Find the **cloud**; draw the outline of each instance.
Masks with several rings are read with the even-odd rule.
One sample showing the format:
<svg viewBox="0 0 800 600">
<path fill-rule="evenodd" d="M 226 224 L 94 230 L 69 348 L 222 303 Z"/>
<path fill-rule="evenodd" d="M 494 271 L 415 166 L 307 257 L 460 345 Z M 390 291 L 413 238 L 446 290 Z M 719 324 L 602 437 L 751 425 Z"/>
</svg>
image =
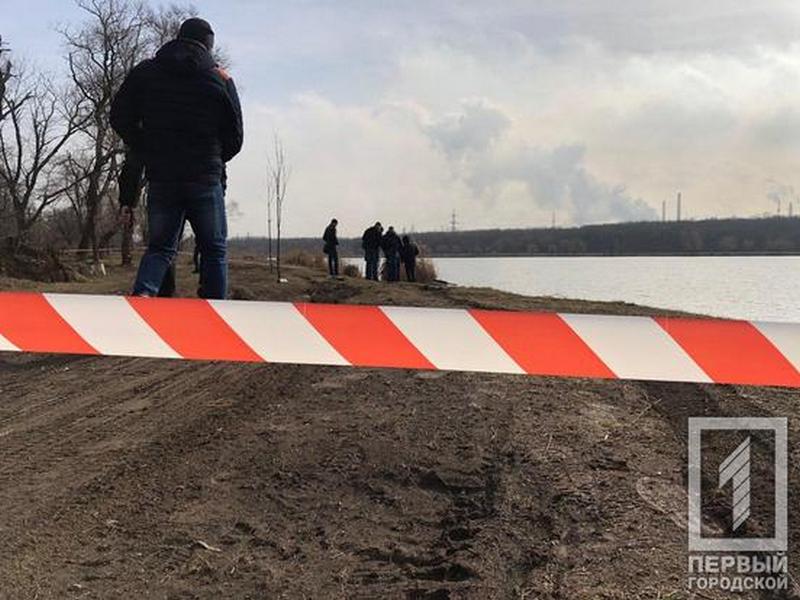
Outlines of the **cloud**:
<svg viewBox="0 0 800 600">
<path fill-rule="evenodd" d="M 335 98 L 323 91 L 297 95 L 288 103 L 259 104 L 270 115 L 267 124 L 259 124 L 248 107 L 248 129 L 257 138 L 276 128 L 288 135 L 287 146 L 296 156 L 295 182 L 303 196 L 298 202 L 313 202 L 326 213 L 335 210 L 351 224 L 376 218 L 422 229 L 439 229 L 455 209 L 465 227 L 538 226 L 548 224 L 553 210 L 562 224 L 657 218 L 662 200 L 672 200 L 679 189 L 684 195 L 685 212 L 689 217 L 762 214 L 770 205 L 764 196 L 763 181 L 773 178 L 800 187 L 795 165 L 797 120 L 794 105 L 800 82 L 790 74 L 800 69 L 800 45 L 783 49 L 754 47 L 746 57 L 708 53 L 685 55 L 620 53 L 583 40 L 567 40 L 557 53 L 545 51 L 523 39 L 483 52 L 438 40 L 400 49 L 376 97 Z M 308 210 L 286 222 L 292 234 L 316 233 L 309 225 L 321 217 Z M 261 165 L 247 167 L 260 175 Z M 252 153 L 240 160 L 252 163 Z"/>
<path fill-rule="evenodd" d="M 452 160 L 462 159 L 466 154 L 486 152 L 492 144 L 506 132 L 511 125 L 511 119 L 500 109 L 492 106 L 485 99 L 462 100 L 461 110 L 443 116 L 425 127 L 425 131 L 439 148 Z"/>
<path fill-rule="evenodd" d="M 289 106 L 258 105 L 248 107 L 248 127 L 250 131 L 243 154 L 246 159 L 233 162 L 230 180 L 232 197 L 239 199 L 253 233 L 265 229 L 266 216 L 263 197 L 264 181 L 264 163 L 271 134 L 275 130 L 282 138 L 293 173 L 289 184 L 285 224 L 290 235 L 320 235 L 326 223 L 333 217 L 339 218 L 341 235 L 359 235 L 368 224 L 377 220 L 403 228 L 437 228 L 445 222 L 463 191 L 449 173 L 447 160 L 431 147 L 430 141 L 420 130 L 420 117 L 413 106 L 392 105 L 368 106 L 339 104 L 318 95 L 298 95 Z M 261 163 L 254 167 L 254 160 L 259 158 Z"/>
<path fill-rule="evenodd" d="M 231 166 L 230 195 L 244 215 L 230 224 L 233 233 L 261 233 L 267 228 L 263 197 L 266 144 L 274 129 L 281 133 L 294 168 L 286 214 L 287 235 L 316 235 L 334 213 L 340 217 L 343 233 L 358 234 L 374 218 L 419 229 L 439 229 L 455 209 L 464 227 L 546 226 L 555 210 L 560 224 L 646 218 L 681 189 L 688 217 L 760 214 L 773 208 L 765 180 L 799 190 L 800 117 L 796 105 L 800 90 L 800 6 L 797 1 L 681 0 L 509 0 L 492 4 L 476 0 L 385 2 L 302 0 L 292 3 L 196 0 L 199 11 L 211 20 L 233 60 L 232 72 L 242 93 L 247 130 L 245 151 Z M 79 10 L 59 0 L 5 0 L 20 17 L 3 32 L 18 53 L 61 65 L 59 42 L 43 13 L 65 22 L 79 18 Z"/>
<path fill-rule="evenodd" d="M 495 182 L 514 181 L 524 182 L 528 189 L 532 200 L 542 207 L 554 210 L 569 223 L 578 225 L 592 223 L 651 220 L 657 217 L 657 213 L 641 199 L 632 197 L 622 185 L 610 185 L 602 182 L 589 172 L 585 163 L 586 148 L 579 145 L 570 145 L 546 150 L 530 147 L 519 148 L 512 159 L 492 165 L 486 176 L 494 176 Z"/>
<path fill-rule="evenodd" d="M 608 183 L 593 173 L 587 164 L 588 149 L 582 144 L 539 146 L 519 133 L 506 109 L 483 98 L 461 99 L 454 108 L 437 111 L 412 102 L 389 102 L 375 106 L 342 105 L 315 94 L 299 95 L 289 107 L 263 106 L 250 110 L 250 128 L 265 132 L 280 131 L 295 175 L 290 183 L 286 222 L 287 231 L 316 236 L 314 226 L 336 215 L 344 235 L 356 235 L 374 220 L 409 229 L 440 229 L 455 209 L 465 228 L 546 226 L 555 212 L 560 224 L 573 224 L 653 219 L 657 213 L 640 198 L 628 193 L 622 184 Z M 243 189 L 263 190 L 263 168 L 255 176 L 248 164 L 237 164 L 232 173 L 232 198 L 241 198 Z M 248 138 L 246 156 L 266 156 L 269 135 Z M 249 212 L 263 213 L 260 218 L 245 220 L 250 226 L 265 221 L 263 205 Z"/>
<path fill-rule="evenodd" d="M 763 147 L 778 149 L 795 154 L 800 151 L 800 111 L 792 107 L 784 107 L 771 114 L 767 114 L 753 124 L 752 131 L 753 143 Z"/>
<path fill-rule="evenodd" d="M 518 201 L 527 202 L 529 207 L 557 213 L 560 219 L 572 224 L 652 219 L 657 217 L 656 211 L 641 199 L 631 197 L 622 185 L 609 185 L 600 181 L 586 169 L 586 147 L 578 144 L 545 148 L 537 147 L 525 140 L 518 140 L 508 135 L 512 120 L 498 107 L 492 107 L 486 99 L 461 102 L 461 111 L 448 113 L 422 129 L 447 158 L 451 172 L 470 189 L 476 199 L 490 206 L 495 213 L 505 209 L 502 200 L 507 190 L 515 189 Z"/>
</svg>

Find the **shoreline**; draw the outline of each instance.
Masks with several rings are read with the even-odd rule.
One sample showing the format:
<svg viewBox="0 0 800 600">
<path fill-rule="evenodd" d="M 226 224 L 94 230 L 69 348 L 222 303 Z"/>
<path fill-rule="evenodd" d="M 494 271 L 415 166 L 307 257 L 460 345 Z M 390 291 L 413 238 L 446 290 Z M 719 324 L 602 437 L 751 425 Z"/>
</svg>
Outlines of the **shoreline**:
<svg viewBox="0 0 800 600">
<path fill-rule="evenodd" d="M 475 308 L 540 312 L 560 312 L 655 316 L 691 316 L 688 312 L 635 304 L 621 301 L 601 301 L 545 296 L 533 296 L 505 291 L 489 287 L 473 287 L 452 282 L 436 283 L 377 283 L 354 277 L 329 278 L 326 273 L 312 268 L 294 265 L 282 265 L 282 275 L 288 279 L 288 283 L 278 284 L 265 263 L 246 255 L 231 256 L 230 266 L 229 299 L 298 302 L 311 302 L 453 308 Z M 135 268 L 106 263 L 106 277 L 81 277 L 81 281 L 47 282 L 11 278 L 0 276 L 0 291 L 29 291 L 62 293 L 128 295 L 135 275 Z M 184 257 L 179 263 L 177 271 L 177 297 L 196 298 L 196 276 L 192 274 L 190 257 Z"/>
</svg>

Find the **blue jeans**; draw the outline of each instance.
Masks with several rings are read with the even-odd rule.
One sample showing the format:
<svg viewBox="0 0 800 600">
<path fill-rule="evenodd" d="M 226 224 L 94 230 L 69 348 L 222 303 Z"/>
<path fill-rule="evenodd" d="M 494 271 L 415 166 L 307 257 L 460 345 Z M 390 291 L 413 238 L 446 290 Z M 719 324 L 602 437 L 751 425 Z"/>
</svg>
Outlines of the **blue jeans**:
<svg viewBox="0 0 800 600">
<path fill-rule="evenodd" d="M 133 294 L 156 296 L 169 266 L 175 257 L 184 221 L 188 220 L 194 232 L 202 256 L 201 265 L 202 297 L 213 299 L 224 299 L 227 291 L 227 227 L 223 186 L 219 184 L 185 183 L 154 183 L 149 184 L 148 197 L 148 248 L 140 264 Z"/>
</svg>

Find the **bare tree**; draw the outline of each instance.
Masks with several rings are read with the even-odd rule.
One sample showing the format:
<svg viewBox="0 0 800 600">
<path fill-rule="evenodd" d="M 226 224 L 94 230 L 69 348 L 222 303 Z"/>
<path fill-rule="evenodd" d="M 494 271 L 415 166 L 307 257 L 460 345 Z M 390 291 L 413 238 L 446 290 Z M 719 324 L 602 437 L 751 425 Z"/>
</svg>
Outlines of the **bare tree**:
<svg viewBox="0 0 800 600">
<path fill-rule="evenodd" d="M 0 121 L 2 121 L 4 116 L 3 101 L 7 84 L 11 77 L 11 64 L 10 60 L 4 59 L 2 56 L 10 51 L 4 47 L 2 36 L 0 34 Z"/>
<path fill-rule="evenodd" d="M 87 17 L 79 28 L 62 30 L 68 54 L 67 58 L 71 80 L 87 118 L 80 132 L 81 153 L 71 157 L 71 168 L 76 176 L 85 181 L 84 190 L 70 198 L 72 202 L 82 203 L 80 249 L 92 252 L 94 260 L 99 260 L 99 235 L 97 229 L 98 216 L 102 213 L 103 200 L 109 201 L 115 186 L 123 148 L 121 142 L 112 129 L 109 120 L 110 106 L 115 94 L 128 72 L 143 58 L 148 47 L 145 25 L 147 14 L 143 4 L 126 0 L 78 0 L 77 4 Z"/>
<path fill-rule="evenodd" d="M 20 68 L 5 91 L 3 108 L 6 118 L 0 122 L 0 183 L 13 216 L 17 244 L 24 242 L 31 228 L 42 215 L 44 211 L 61 197 L 71 182 L 66 183 L 58 174 L 59 163 L 68 143 L 84 124 L 80 110 L 69 95 L 55 89 L 45 76 L 36 74 L 26 74 Z"/>
<path fill-rule="evenodd" d="M 272 222 L 273 208 L 275 196 L 275 178 L 274 178 L 271 158 L 268 154 L 267 163 L 267 255 L 270 272 L 274 271 L 273 255 Z"/>
<path fill-rule="evenodd" d="M 268 178 L 267 185 L 268 207 L 268 231 L 271 250 L 271 223 L 272 207 L 274 207 L 276 230 L 276 253 L 277 281 L 281 282 L 281 239 L 283 208 L 286 196 L 287 185 L 291 174 L 291 169 L 286 160 L 284 148 L 278 134 L 273 135 L 273 148 L 267 158 L 267 174 Z"/>
<path fill-rule="evenodd" d="M 11 64 L 9 60 L 5 60 L 2 56 L 9 51 L 3 44 L 2 36 L 0 36 L 0 122 L 2 122 L 5 115 L 5 107 L 4 98 L 7 85 L 11 77 Z M 8 213 L 10 200 L 7 191 L 4 186 L 0 186 L 0 230 L 8 219 Z"/>
</svg>

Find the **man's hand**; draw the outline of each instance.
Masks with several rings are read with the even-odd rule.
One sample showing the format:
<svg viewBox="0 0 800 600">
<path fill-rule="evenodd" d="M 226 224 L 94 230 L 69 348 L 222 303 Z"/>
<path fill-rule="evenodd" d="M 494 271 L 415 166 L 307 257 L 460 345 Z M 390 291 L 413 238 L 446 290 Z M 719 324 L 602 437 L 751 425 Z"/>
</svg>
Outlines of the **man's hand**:
<svg viewBox="0 0 800 600">
<path fill-rule="evenodd" d="M 120 210 L 119 217 L 119 221 L 120 225 L 127 227 L 132 226 L 133 222 L 133 209 L 129 206 L 123 206 Z"/>
</svg>

